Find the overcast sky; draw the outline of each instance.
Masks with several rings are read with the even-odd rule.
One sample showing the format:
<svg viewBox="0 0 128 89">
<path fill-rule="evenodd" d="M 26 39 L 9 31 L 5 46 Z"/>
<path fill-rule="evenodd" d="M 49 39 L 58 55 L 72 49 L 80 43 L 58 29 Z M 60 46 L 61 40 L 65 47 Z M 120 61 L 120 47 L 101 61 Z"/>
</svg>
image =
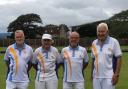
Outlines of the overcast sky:
<svg viewBox="0 0 128 89">
<path fill-rule="evenodd" d="M 0 32 L 5 32 L 7 28 L 6 28 L 9 24 L 11 22 L 21 15 L 31 13 L 35 13 L 39 15 L 40 15 L 44 25 L 49 24 L 53 24 L 57 25 L 61 24 L 65 24 L 69 26 L 78 25 L 90 22 L 107 19 L 116 13 L 118 13 L 124 10 L 127 10 L 128 8 L 128 0 L 0 0 Z"/>
</svg>

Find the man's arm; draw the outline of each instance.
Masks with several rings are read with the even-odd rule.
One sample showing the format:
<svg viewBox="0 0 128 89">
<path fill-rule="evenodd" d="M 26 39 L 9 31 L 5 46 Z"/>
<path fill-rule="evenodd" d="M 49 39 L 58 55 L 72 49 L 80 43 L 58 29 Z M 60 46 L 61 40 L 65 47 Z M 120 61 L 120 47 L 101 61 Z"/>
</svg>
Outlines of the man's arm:
<svg viewBox="0 0 128 89">
<path fill-rule="evenodd" d="M 88 67 L 88 62 L 87 62 L 83 64 L 83 70 L 86 69 L 87 65 Z"/>
<path fill-rule="evenodd" d="M 121 49 L 118 41 L 117 40 L 113 41 L 115 42 L 113 51 L 114 53 L 115 58 L 116 56 L 117 62 L 116 60 L 116 65 L 113 77 L 112 76 L 112 81 L 113 85 L 116 85 L 118 82 L 120 70 L 121 69 L 122 59 L 121 60 L 122 54 Z"/>
<path fill-rule="evenodd" d="M 88 54 L 86 50 L 84 50 L 84 57 L 83 66 L 83 70 L 86 69 L 87 65 L 88 67 L 89 59 Z"/>
<path fill-rule="evenodd" d="M 9 49 L 8 51 L 9 48 L 7 48 L 4 56 L 4 60 L 7 67 L 6 80 L 8 75 L 8 74 L 10 70 L 10 66 L 9 68 L 10 62 L 10 58 L 8 57 L 9 53 Z"/>
<path fill-rule="evenodd" d="M 28 70 L 27 68 L 28 78 L 29 76 L 29 72 L 32 66 L 32 64 L 29 60 L 28 65 Z"/>
<path fill-rule="evenodd" d="M 10 65 L 10 61 L 5 61 L 7 68 L 6 78 L 7 80 L 7 76 L 8 74 L 10 69 L 9 66 Z"/>
<path fill-rule="evenodd" d="M 116 69 L 112 79 L 113 85 L 116 85 L 118 82 L 120 72 L 121 68 L 122 61 L 121 56 L 116 58 L 118 59 L 117 60 Z"/>
</svg>

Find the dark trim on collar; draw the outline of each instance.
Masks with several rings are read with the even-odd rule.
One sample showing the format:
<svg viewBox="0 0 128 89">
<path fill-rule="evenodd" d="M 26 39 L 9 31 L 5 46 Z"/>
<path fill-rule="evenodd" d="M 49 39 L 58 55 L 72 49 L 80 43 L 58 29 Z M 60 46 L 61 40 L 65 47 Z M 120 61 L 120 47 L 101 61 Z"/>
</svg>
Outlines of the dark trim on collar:
<svg viewBox="0 0 128 89">
<path fill-rule="evenodd" d="M 107 44 L 109 42 L 110 36 L 107 36 L 103 44 Z M 100 42 L 97 38 L 97 43 L 95 44 L 99 45 L 100 43 Z"/>
<path fill-rule="evenodd" d="M 69 45 L 69 49 L 72 50 L 79 50 L 79 44 L 74 48 Z"/>
<path fill-rule="evenodd" d="M 18 49 L 18 48 L 15 42 L 14 44 L 14 49 Z M 22 48 L 25 49 L 26 45 L 24 42 Z"/>
<path fill-rule="evenodd" d="M 41 46 L 41 48 L 42 52 L 46 52 L 46 49 L 45 51 L 44 48 Z M 50 47 L 47 51 L 51 51 L 52 50 L 51 45 Z"/>
</svg>

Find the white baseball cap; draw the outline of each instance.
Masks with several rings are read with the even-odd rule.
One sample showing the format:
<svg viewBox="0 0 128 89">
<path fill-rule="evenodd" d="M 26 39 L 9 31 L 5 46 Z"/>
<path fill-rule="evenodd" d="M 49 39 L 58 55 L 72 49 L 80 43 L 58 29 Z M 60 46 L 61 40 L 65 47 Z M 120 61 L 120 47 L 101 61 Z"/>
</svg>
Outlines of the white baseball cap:
<svg viewBox="0 0 128 89">
<path fill-rule="evenodd" d="M 42 39 L 48 39 L 52 40 L 52 36 L 49 34 L 43 34 Z"/>
</svg>

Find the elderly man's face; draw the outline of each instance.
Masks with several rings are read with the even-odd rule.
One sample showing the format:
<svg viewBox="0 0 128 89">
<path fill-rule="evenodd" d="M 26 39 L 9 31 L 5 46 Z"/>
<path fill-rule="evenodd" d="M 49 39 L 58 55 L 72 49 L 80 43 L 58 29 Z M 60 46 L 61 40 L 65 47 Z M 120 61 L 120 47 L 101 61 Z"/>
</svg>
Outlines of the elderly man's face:
<svg viewBox="0 0 128 89">
<path fill-rule="evenodd" d="M 101 27 L 99 27 L 97 31 L 97 36 L 99 40 L 104 41 L 108 35 L 108 30 L 103 26 Z"/>
<path fill-rule="evenodd" d="M 48 48 L 51 46 L 52 42 L 52 40 L 48 39 L 43 39 L 42 42 L 42 46 L 47 49 Z"/>
<path fill-rule="evenodd" d="M 79 42 L 79 35 L 75 33 L 72 33 L 69 40 L 70 41 L 70 45 L 73 47 L 77 46 Z"/>
<path fill-rule="evenodd" d="M 24 43 L 24 33 L 20 32 L 16 32 L 18 33 L 15 33 L 15 40 L 18 45 L 20 45 Z"/>
</svg>

